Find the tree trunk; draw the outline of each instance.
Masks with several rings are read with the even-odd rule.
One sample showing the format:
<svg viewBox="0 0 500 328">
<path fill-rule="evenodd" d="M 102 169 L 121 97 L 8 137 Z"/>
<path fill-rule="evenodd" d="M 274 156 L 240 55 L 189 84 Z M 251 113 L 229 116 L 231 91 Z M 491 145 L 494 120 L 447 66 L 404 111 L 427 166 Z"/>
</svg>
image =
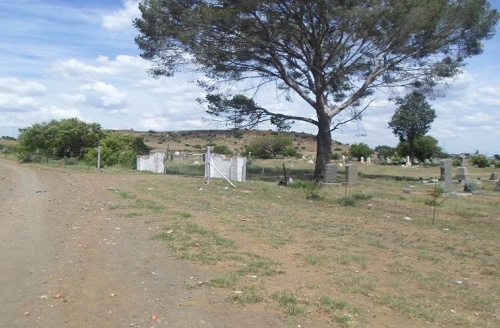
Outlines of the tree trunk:
<svg viewBox="0 0 500 328">
<path fill-rule="evenodd" d="M 315 169 L 314 177 L 316 181 L 323 181 L 325 177 L 326 164 L 330 163 L 331 155 L 331 147 L 332 143 L 330 127 L 330 123 L 331 119 L 326 115 L 318 117 L 318 123 L 317 145 Z"/>
<path fill-rule="evenodd" d="M 415 139 L 411 138 L 409 140 L 409 152 L 410 162 L 413 166 L 414 156 L 414 140 Z"/>
</svg>

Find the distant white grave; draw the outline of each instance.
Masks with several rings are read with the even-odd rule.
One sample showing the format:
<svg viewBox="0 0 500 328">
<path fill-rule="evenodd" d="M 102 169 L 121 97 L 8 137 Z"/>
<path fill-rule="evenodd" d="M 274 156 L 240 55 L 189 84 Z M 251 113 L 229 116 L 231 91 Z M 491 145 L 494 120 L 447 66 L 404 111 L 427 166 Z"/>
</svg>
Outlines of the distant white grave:
<svg viewBox="0 0 500 328">
<path fill-rule="evenodd" d="M 137 156 L 137 170 L 142 171 L 150 171 L 154 173 L 163 174 L 165 170 L 164 161 L 165 157 L 165 153 L 151 153 L 153 154 Z"/>
</svg>

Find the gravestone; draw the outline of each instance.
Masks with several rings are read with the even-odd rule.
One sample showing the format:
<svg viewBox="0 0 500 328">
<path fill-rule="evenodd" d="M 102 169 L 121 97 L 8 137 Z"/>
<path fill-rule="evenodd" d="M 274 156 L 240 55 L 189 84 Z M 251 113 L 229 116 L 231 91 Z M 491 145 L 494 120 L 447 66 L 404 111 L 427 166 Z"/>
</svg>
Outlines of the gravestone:
<svg viewBox="0 0 500 328">
<path fill-rule="evenodd" d="M 379 161 L 382 162 L 386 161 L 385 160 L 385 157 L 382 155 L 379 156 Z"/>
<path fill-rule="evenodd" d="M 389 158 L 387 158 L 386 161 L 387 164 L 390 165 L 392 164 L 392 160 Z"/>
<path fill-rule="evenodd" d="M 342 155 L 342 163 L 346 164 L 345 163 L 345 159 L 346 159 L 345 155 Z"/>
<path fill-rule="evenodd" d="M 495 173 L 491 173 L 489 180 L 497 180 L 498 178 L 497 174 Z"/>
<path fill-rule="evenodd" d="M 411 167 L 412 165 L 410 159 L 409 155 L 408 157 L 407 155 L 406 161 L 406 165 L 407 167 Z"/>
<path fill-rule="evenodd" d="M 475 193 L 477 192 L 477 186 L 476 182 L 465 182 L 464 187 L 464 192 Z"/>
<path fill-rule="evenodd" d="M 441 160 L 440 173 L 440 175 L 441 187 L 445 193 L 451 192 L 452 190 L 452 179 L 451 175 L 452 167 L 452 160 L 450 159 Z"/>
<path fill-rule="evenodd" d="M 338 169 L 337 165 L 333 164 L 327 164 L 326 167 L 325 178 L 324 182 L 327 183 L 336 183 L 337 181 L 337 175 Z"/>
<path fill-rule="evenodd" d="M 468 172 L 466 167 L 458 167 L 457 170 L 457 172 L 454 178 L 454 180 L 465 181 L 467 180 Z"/>
<path fill-rule="evenodd" d="M 457 168 L 457 172 L 454 178 L 454 180 L 465 181 L 467 180 L 468 172 L 466 167 L 465 166 L 465 156 L 463 155 L 461 155 L 461 166 Z"/>
<path fill-rule="evenodd" d="M 364 164 L 365 163 L 365 159 L 362 155 L 360 160 L 361 164 Z"/>
<path fill-rule="evenodd" d="M 366 164 L 371 164 L 371 157 L 368 157 L 366 161 Z"/>
<path fill-rule="evenodd" d="M 358 166 L 356 165 L 346 165 L 345 168 L 345 178 L 346 184 L 351 185 L 349 184 L 354 184 L 358 183 Z"/>
<path fill-rule="evenodd" d="M 496 191 L 500 192 L 500 179 L 499 179 L 494 190 L 495 191 Z"/>
</svg>

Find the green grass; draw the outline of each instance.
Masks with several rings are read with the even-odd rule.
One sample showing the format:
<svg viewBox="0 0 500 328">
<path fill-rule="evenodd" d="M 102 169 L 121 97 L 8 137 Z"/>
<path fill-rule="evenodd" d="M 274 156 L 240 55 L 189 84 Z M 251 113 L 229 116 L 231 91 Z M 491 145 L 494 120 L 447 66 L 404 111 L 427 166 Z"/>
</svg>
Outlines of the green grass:
<svg viewBox="0 0 500 328">
<path fill-rule="evenodd" d="M 282 290 L 277 292 L 276 292 L 271 295 L 271 299 L 277 302 L 280 307 L 286 314 L 295 316 L 304 314 L 306 311 L 306 302 L 300 300 L 298 296 L 293 292 L 289 290 Z"/>
</svg>

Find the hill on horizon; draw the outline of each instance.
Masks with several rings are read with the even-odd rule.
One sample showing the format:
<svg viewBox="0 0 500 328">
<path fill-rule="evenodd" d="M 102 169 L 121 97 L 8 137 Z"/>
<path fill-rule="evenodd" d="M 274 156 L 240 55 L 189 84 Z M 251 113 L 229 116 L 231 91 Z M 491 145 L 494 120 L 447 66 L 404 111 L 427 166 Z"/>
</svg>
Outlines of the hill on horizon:
<svg viewBox="0 0 500 328">
<path fill-rule="evenodd" d="M 270 130 L 250 130 L 246 129 L 238 130 L 230 129 L 232 130 L 197 130 L 175 131 L 156 131 L 152 130 L 146 131 L 124 130 L 107 130 L 112 132 L 136 135 L 144 138 L 146 144 L 158 152 L 173 151 L 178 151 L 192 153 L 203 153 L 207 146 L 218 146 L 225 145 L 231 150 L 237 153 L 243 153 L 245 145 L 255 138 L 272 135 L 280 135 L 292 139 L 294 148 L 300 153 L 305 156 L 314 156 L 316 153 L 316 138 L 313 134 L 302 132 L 281 132 Z M 349 145 L 334 141 L 332 143 L 332 151 L 341 152 L 349 150 Z"/>
</svg>

